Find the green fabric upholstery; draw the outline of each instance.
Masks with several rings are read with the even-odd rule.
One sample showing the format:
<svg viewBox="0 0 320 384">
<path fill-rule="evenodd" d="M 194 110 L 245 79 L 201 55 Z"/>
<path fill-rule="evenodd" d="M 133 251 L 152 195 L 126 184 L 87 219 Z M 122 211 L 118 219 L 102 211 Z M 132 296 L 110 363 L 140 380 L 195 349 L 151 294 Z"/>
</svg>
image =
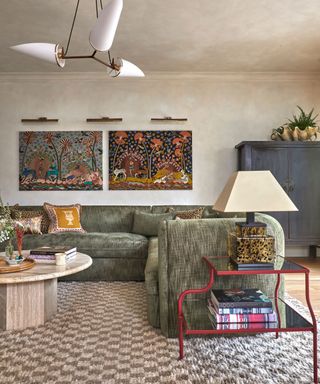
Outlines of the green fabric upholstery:
<svg viewBox="0 0 320 384">
<path fill-rule="evenodd" d="M 39 235 L 25 235 L 23 239 L 23 245 L 25 249 L 37 248 L 43 246 L 52 246 L 56 245 L 67 246 L 76 246 L 78 251 L 80 252 L 89 254 L 93 259 L 98 258 L 123 258 L 128 259 L 133 258 L 146 260 L 148 249 L 148 241 L 146 237 L 140 235 L 129 233 L 87 233 L 64 232 L 60 233 Z"/>
<path fill-rule="evenodd" d="M 159 231 L 159 280 L 160 320 L 162 333 L 168 337 L 175 337 L 177 333 L 177 300 L 181 292 L 187 289 L 204 287 L 208 281 L 208 270 L 201 258 L 205 256 L 216 256 L 227 255 L 227 235 L 229 231 L 234 230 L 235 224 L 240 219 L 202 219 L 195 220 L 168 221 L 161 223 Z M 236 276 L 217 278 L 214 287 L 219 288 L 259 288 L 269 295 L 273 295 L 276 277 L 272 275 L 262 275 L 258 276 Z M 268 226 L 268 233 L 276 237 L 276 254 L 284 256 L 284 238 L 283 231 L 279 223 L 271 217 L 266 215 L 256 215 L 258 220 L 265 222 Z M 284 292 L 284 287 L 282 281 L 279 293 L 281 297 Z M 277 259 L 276 263 L 280 263 L 280 259 Z M 192 306 L 192 301 L 188 304 Z"/>
<path fill-rule="evenodd" d="M 58 279 L 64 281 L 144 281 L 144 271 L 146 260 L 137 258 L 138 259 L 112 258 L 94 258 L 93 261 L 92 266 L 81 272 Z"/>
<path fill-rule="evenodd" d="M 164 213 L 169 211 L 167 210 L 174 211 L 179 211 L 195 209 L 200 207 L 202 206 L 196 205 L 156 205 L 152 206 L 152 213 Z"/>
<path fill-rule="evenodd" d="M 149 241 L 148 257 L 147 262 L 145 269 L 145 282 L 147 293 L 147 314 L 149 323 L 154 327 L 158 328 L 160 327 L 159 300 L 158 267 L 158 238 L 150 238 Z"/>
<path fill-rule="evenodd" d="M 242 213 L 234 212 L 221 212 L 214 210 L 212 206 L 206 206 L 203 212 L 202 218 L 242 218 L 246 217 L 246 214 L 241 212 Z"/>
<path fill-rule="evenodd" d="M 138 209 L 141 211 L 145 211 L 150 212 L 151 208 L 150 206 L 82 206 L 81 222 L 83 227 L 86 231 L 91 232 L 131 232 L 133 223 L 133 219 L 135 210 Z"/>
<path fill-rule="evenodd" d="M 173 213 L 152 213 L 144 212 L 137 209 L 134 213 L 134 218 L 132 231 L 133 233 L 148 236 L 158 236 L 158 229 L 160 222 L 164 220 L 173 219 Z"/>
<path fill-rule="evenodd" d="M 72 275 L 62 280 L 106 280 L 110 281 L 117 280 L 135 280 L 140 281 L 144 280 L 144 270 L 148 253 L 148 239 L 142 235 L 132 233 L 133 218 L 135 210 L 151 212 L 151 206 L 82 206 L 81 215 L 81 223 L 87 233 L 83 234 L 74 232 L 66 233 L 38 235 L 25 235 L 23 241 L 23 249 L 31 249 L 37 247 L 59 245 L 77 246 L 78 251 L 90 255 L 93 259 L 93 265 L 88 269 L 78 274 Z M 41 209 L 41 206 L 19 206 L 24 210 L 30 210 Z M 4 250 L 4 244 L 0 244 L 0 250 Z"/>
</svg>

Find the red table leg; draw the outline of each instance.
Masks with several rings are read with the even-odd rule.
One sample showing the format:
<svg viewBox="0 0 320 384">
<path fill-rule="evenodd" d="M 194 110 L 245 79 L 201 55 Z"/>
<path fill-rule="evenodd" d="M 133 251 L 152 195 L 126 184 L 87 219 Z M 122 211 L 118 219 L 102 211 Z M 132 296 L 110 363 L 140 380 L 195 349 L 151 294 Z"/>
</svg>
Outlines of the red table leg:
<svg viewBox="0 0 320 384">
<path fill-rule="evenodd" d="M 184 355 L 183 348 L 183 338 L 184 332 L 187 327 L 183 314 L 183 312 L 182 307 L 185 296 L 189 294 L 205 293 L 206 292 L 212 287 L 214 280 L 214 273 L 213 269 L 210 269 L 210 276 L 208 284 L 203 288 L 197 289 L 191 289 L 183 291 L 180 295 L 178 301 L 178 316 L 179 348 L 179 359 L 182 359 Z"/>
<path fill-rule="evenodd" d="M 280 274 L 277 274 L 277 282 L 275 287 L 275 291 L 274 295 L 275 305 L 277 316 L 278 324 L 278 328 L 281 328 L 281 320 L 279 312 L 278 303 L 278 293 L 281 279 Z M 279 334 L 279 332 L 276 332 L 276 338 L 278 338 Z"/>
<path fill-rule="evenodd" d="M 317 323 L 312 306 L 311 305 L 310 299 L 309 282 L 309 272 L 308 270 L 305 274 L 305 290 L 307 305 L 312 319 L 313 329 L 313 355 L 314 375 L 314 383 L 318 384 L 318 371 L 317 350 Z"/>
</svg>

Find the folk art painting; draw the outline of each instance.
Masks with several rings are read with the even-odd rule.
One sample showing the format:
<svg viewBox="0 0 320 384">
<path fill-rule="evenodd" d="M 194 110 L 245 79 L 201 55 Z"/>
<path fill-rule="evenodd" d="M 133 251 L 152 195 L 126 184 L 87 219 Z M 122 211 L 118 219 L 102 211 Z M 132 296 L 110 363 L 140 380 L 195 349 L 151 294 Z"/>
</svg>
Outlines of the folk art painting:
<svg viewBox="0 0 320 384">
<path fill-rule="evenodd" d="M 44 190 L 100 190 L 103 188 L 102 173 L 102 131 L 34 131 L 32 132 L 19 132 L 19 190 L 27 191 Z"/>
<path fill-rule="evenodd" d="M 187 190 L 192 189 L 192 131 L 109 131 L 109 189 L 114 190 Z"/>
</svg>

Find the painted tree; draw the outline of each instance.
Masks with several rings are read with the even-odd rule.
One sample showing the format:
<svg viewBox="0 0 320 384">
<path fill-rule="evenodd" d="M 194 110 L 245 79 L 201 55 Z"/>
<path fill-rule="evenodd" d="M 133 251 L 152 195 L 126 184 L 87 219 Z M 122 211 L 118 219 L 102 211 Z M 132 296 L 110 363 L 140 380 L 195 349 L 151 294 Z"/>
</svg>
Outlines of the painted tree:
<svg viewBox="0 0 320 384">
<path fill-rule="evenodd" d="M 96 151 L 96 147 L 100 142 L 101 144 L 101 139 L 102 137 L 100 132 L 98 131 L 93 131 L 89 133 L 89 137 L 83 141 L 83 143 L 86 147 L 86 155 L 91 158 L 92 165 L 91 167 L 93 172 L 97 171 Z"/>
<path fill-rule="evenodd" d="M 149 157 L 149 167 L 148 165 L 149 173 L 149 178 L 153 177 L 152 176 L 152 163 L 153 155 L 160 152 L 160 148 L 162 147 L 163 143 L 163 141 L 157 138 L 155 138 L 151 140 L 151 142 L 150 146 L 152 150 Z"/>
<path fill-rule="evenodd" d="M 153 156 L 155 153 L 159 153 L 160 149 L 163 144 L 162 140 L 155 138 L 151 139 L 150 143 L 149 147 L 150 145 L 151 152 L 149 151 L 146 143 L 147 139 L 146 138 L 143 134 L 142 132 L 137 132 L 134 137 L 134 139 L 137 143 L 139 148 L 144 150 L 147 162 L 148 174 L 148 178 L 151 179 L 152 177 L 152 160 Z"/>
<path fill-rule="evenodd" d="M 148 150 L 146 144 L 146 139 L 142 132 L 138 132 L 134 135 L 134 139 L 137 143 L 138 149 L 142 149 L 143 150 L 145 154 L 148 171 L 148 178 L 149 176 L 149 155 Z"/>
<path fill-rule="evenodd" d="M 185 171 L 186 171 L 186 166 L 185 155 L 184 153 L 185 147 L 188 142 L 190 137 L 191 137 L 191 133 L 187 131 L 182 131 L 180 132 L 179 133 L 179 137 L 177 137 L 172 140 L 172 144 L 176 145 L 175 152 L 175 157 L 180 158 L 181 164 L 181 169 Z"/>
<path fill-rule="evenodd" d="M 35 132 L 27 131 L 28 132 L 24 132 L 23 137 L 23 141 L 24 141 L 26 145 L 24 151 L 22 160 L 21 164 L 22 170 L 24 169 L 25 165 L 25 161 L 28 148 L 29 145 L 34 141 L 36 134 Z"/>
<path fill-rule="evenodd" d="M 117 161 L 117 157 L 119 149 L 122 145 L 126 144 L 128 136 L 126 132 L 124 131 L 117 131 L 115 134 L 115 142 L 117 146 L 116 147 L 115 152 L 113 157 L 112 170 L 112 174 L 114 170 L 115 170 Z"/>
<path fill-rule="evenodd" d="M 72 142 L 67 138 L 62 138 L 60 141 L 59 145 L 60 149 L 60 153 L 58 159 L 58 176 L 61 181 L 62 178 L 62 160 L 64 155 L 72 146 Z"/>
<path fill-rule="evenodd" d="M 57 148 L 54 142 L 54 133 L 52 132 L 47 132 L 45 136 L 45 141 L 48 145 L 48 148 L 54 151 L 54 154 L 56 162 L 56 167 L 58 170 L 58 176 L 56 180 L 57 183 L 59 179 L 60 181 L 59 163 L 59 156 Z"/>
</svg>

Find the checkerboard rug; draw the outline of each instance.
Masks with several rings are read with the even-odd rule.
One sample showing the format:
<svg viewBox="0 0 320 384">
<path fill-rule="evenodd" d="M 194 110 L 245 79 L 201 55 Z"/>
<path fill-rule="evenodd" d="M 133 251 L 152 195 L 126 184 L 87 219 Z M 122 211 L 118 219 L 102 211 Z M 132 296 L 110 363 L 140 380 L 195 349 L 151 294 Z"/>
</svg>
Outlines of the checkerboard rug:
<svg viewBox="0 0 320 384">
<path fill-rule="evenodd" d="M 185 342 L 185 359 L 178 361 L 178 340 L 164 338 L 159 331 L 148 325 L 146 314 L 146 291 L 143 283 L 127 282 L 89 282 L 77 283 L 58 283 L 58 314 L 43 326 L 14 332 L 5 331 L 0 333 L 0 384 L 7 384 L 67 384 L 72 383 L 95 384 L 145 384 L 149 383 L 196 384 L 212 383 L 223 384 L 267 384 L 286 383 L 295 384 L 312 383 L 312 339 L 310 333 L 281 334 L 280 338 L 276 340 L 273 334 L 239 337 L 192 338 Z"/>
</svg>

